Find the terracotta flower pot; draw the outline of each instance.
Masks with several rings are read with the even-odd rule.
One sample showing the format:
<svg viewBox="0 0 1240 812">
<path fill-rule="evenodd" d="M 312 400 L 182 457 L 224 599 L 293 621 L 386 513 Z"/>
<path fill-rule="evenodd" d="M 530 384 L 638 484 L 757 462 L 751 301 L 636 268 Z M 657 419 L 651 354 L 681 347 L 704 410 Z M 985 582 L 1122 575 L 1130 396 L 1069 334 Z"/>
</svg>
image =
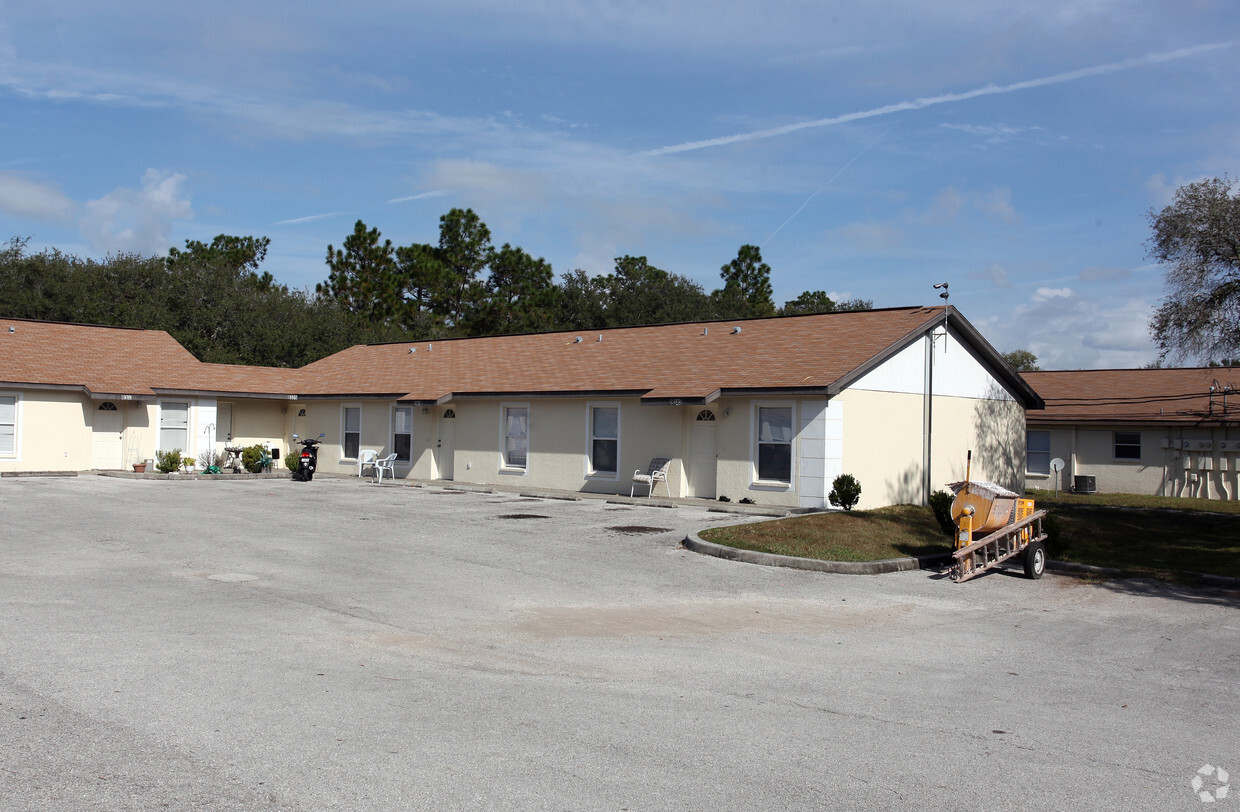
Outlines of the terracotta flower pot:
<svg viewBox="0 0 1240 812">
<path fill-rule="evenodd" d="M 145 461 L 140 463 L 133 463 L 133 471 L 136 473 L 144 473 L 147 467 Z"/>
</svg>

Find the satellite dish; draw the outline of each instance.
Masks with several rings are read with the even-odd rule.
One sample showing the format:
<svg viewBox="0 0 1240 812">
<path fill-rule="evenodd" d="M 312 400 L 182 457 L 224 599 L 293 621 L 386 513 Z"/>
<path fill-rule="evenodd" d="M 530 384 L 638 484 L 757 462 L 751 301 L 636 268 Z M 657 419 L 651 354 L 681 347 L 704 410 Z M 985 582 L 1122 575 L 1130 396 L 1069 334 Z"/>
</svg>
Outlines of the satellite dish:
<svg viewBox="0 0 1240 812">
<path fill-rule="evenodd" d="M 1050 461 L 1050 467 L 1053 472 L 1058 473 L 1064 469 L 1065 463 L 1063 459 L 1055 458 Z"/>
</svg>

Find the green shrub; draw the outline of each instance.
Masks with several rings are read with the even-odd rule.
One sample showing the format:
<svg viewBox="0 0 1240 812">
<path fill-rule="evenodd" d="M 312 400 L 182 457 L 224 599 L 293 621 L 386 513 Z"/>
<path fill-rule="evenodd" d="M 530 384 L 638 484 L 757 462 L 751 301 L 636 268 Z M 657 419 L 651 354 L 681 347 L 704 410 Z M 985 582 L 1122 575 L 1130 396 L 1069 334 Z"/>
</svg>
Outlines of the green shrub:
<svg viewBox="0 0 1240 812">
<path fill-rule="evenodd" d="M 177 471 L 181 468 L 182 459 L 181 450 L 178 448 L 170 451 L 156 451 L 156 469 L 162 473 L 172 473 Z"/>
<path fill-rule="evenodd" d="M 249 473 L 260 473 L 263 466 L 262 460 L 266 455 L 265 449 L 260 445 L 256 444 L 242 449 L 242 464 Z"/>
<path fill-rule="evenodd" d="M 938 524 L 945 534 L 954 538 L 956 529 L 951 513 L 951 507 L 955 497 L 946 490 L 938 490 L 931 494 L 929 502 Z"/>
<path fill-rule="evenodd" d="M 284 459 L 284 463 L 286 468 L 293 472 L 297 472 L 300 467 L 300 453 L 295 449 L 290 449 Z"/>
<path fill-rule="evenodd" d="M 1043 531 L 1048 535 L 1044 543 L 1047 554 L 1050 558 L 1057 559 L 1070 547 L 1070 540 L 1062 536 L 1061 527 L 1058 516 L 1053 512 L 1049 512 L 1042 520 Z"/>
<path fill-rule="evenodd" d="M 833 485 L 828 497 L 830 503 L 847 511 L 856 505 L 862 492 L 861 486 L 856 478 L 850 474 L 842 474 L 833 481 Z"/>
</svg>

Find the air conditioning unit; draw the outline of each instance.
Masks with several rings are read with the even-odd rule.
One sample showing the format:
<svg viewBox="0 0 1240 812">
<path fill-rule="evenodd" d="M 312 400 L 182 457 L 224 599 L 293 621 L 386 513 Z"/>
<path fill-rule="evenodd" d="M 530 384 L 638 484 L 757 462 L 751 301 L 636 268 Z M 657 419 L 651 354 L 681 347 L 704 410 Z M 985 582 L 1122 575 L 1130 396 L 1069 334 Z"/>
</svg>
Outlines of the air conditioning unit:
<svg viewBox="0 0 1240 812">
<path fill-rule="evenodd" d="M 1074 480 L 1073 491 L 1082 494 L 1092 494 L 1096 493 L 1096 477 L 1092 475 L 1075 475 Z"/>
</svg>

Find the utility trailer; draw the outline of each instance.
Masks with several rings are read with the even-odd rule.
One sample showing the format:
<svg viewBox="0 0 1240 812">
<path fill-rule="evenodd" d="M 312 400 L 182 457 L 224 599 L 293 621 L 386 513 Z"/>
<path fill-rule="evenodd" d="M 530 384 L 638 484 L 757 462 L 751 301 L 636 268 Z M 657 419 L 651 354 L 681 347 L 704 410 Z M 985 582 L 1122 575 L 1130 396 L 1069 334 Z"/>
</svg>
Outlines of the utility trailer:
<svg viewBox="0 0 1240 812">
<path fill-rule="evenodd" d="M 966 472 L 966 480 L 949 484 L 955 494 L 951 509 L 952 517 L 956 524 L 955 547 L 950 575 L 954 582 L 964 581 L 1022 555 L 1026 577 L 1040 579 L 1045 569 L 1047 558 L 1044 543 L 1047 537 L 1042 522 L 1048 511 L 1035 509 L 1034 500 L 1021 498 L 1015 493 L 991 482 L 972 482 Z M 971 451 L 966 470 L 971 470 Z"/>
<path fill-rule="evenodd" d="M 1034 510 L 1025 517 L 953 551 L 953 562 L 950 573 L 952 580 L 962 582 L 1023 554 L 1024 572 L 1028 578 L 1037 579 L 1041 577 L 1045 569 L 1047 558 L 1044 545 L 1047 535 L 1042 528 L 1042 520 L 1048 513 L 1044 510 Z"/>
</svg>

